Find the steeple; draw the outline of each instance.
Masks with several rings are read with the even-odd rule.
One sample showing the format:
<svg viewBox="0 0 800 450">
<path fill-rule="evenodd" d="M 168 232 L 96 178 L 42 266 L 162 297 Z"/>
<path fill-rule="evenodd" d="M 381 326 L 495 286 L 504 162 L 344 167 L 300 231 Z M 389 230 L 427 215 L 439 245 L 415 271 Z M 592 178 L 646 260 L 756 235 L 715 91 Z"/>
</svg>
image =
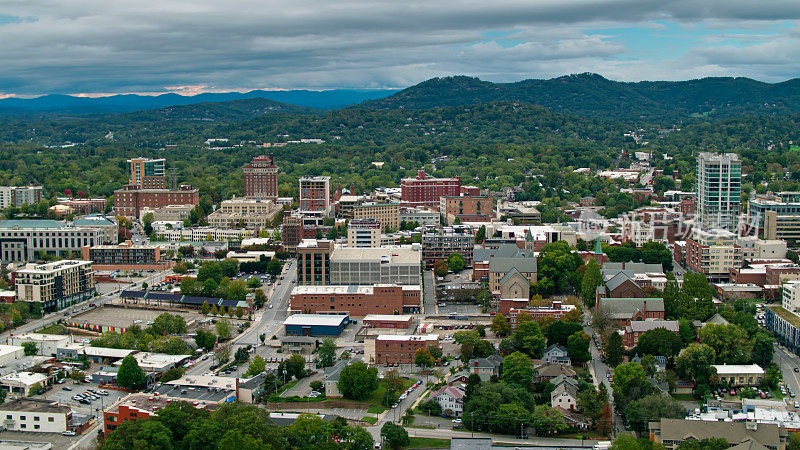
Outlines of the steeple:
<svg viewBox="0 0 800 450">
<path fill-rule="evenodd" d="M 601 241 L 599 237 L 596 240 L 596 245 L 594 253 L 596 255 L 601 255 L 603 254 L 601 245 Z"/>
</svg>

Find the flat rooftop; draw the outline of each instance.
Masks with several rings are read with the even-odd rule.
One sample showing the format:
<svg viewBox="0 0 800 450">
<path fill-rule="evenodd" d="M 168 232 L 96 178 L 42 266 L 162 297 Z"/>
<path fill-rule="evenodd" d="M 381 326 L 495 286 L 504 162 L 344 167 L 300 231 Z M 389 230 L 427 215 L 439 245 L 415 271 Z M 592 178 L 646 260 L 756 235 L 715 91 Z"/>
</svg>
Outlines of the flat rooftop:
<svg viewBox="0 0 800 450">
<path fill-rule="evenodd" d="M 40 399 L 20 398 L 11 402 L 0 405 L 0 411 L 6 411 L 29 412 L 54 413 L 64 413 L 66 414 L 71 412 L 71 408 L 67 406 L 61 406 L 56 402 Z"/>
<path fill-rule="evenodd" d="M 283 326 L 304 326 L 308 325 L 331 326 L 335 326 L 337 327 L 341 325 L 343 321 L 347 320 L 349 316 L 344 314 L 339 314 L 335 315 L 331 314 L 293 314 L 285 319 Z"/>
<path fill-rule="evenodd" d="M 384 315 L 380 314 L 369 314 L 363 318 L 363 321 L 389 321 L 406 322 L 412 319 L 412 315 L 387 315 L 389 314 Z"/>
<path fill-rule="evenodd" d="M 420 264 L 421 258 L 421 251 L 410 245 L 406 246 L 371 247 L 363 248 L 345 247 L 337 244 L 331 256 L 331 262 L 374 262 L 376 261 L 394 264 Z"/>
<path fill-rule="evenodd" d="M 435 341 L 439 339 L 439 335 L 433 334 L 428 334 L 426 335 L 381 335 L 377 336 L 376 340 L 391 341 Z"/>
</svg>

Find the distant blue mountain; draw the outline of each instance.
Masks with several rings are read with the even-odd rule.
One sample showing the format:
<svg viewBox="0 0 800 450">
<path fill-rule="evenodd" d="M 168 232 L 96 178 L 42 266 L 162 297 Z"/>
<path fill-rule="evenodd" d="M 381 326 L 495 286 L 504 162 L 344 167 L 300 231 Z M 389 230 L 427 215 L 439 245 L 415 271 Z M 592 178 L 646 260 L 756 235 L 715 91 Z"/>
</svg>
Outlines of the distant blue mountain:
<svg viewBox="0 0 800 450">
<path fill-rule="evenodd" d="M 96 114 L 119 113 L 162 108 L 170 106 L 259 98 L 267 99 L 287 104 L 311 108 L 331 110 L 370 100 L 382 98 L 394 94 L 398 90 L 343 90 L 312 91 L 306 90 L 269 91 L 256 90 L 243 93 L 234 92 L 228 93 L 207 93 L 190 96 L 184 96 L 176 94 L 164 94 L 156 96 L 148 96 L 131 94 L 94 98 L 77 97 L 66 95 L 49 95 L 28 99 L 12 98 L 0 99 L 0 114 L 33 113 L 77 114 Z"/>
</svg>

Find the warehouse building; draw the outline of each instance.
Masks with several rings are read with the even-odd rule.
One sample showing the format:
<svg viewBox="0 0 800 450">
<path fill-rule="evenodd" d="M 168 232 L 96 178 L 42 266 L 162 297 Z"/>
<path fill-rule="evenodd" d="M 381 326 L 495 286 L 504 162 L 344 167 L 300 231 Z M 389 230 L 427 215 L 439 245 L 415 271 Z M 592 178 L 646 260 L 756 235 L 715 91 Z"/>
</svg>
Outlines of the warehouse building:
<svg viewBox="0 0 800 450">
<path fill-rule="evenodd" d="M 345 314 L 294 314 L 286 318 L 283 324 L 287 336 L 338 336 L 344 329 L 349 321 L 349 315 Z"/>
</svg>

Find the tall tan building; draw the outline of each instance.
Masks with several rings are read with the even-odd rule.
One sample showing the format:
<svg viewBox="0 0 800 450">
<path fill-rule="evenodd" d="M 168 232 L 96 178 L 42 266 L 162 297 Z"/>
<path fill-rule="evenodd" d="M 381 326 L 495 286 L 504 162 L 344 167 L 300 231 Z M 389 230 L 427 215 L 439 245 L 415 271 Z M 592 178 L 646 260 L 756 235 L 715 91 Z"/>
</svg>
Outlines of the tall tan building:
<svg viewBox="0 0 800 450">
<path fill-rule="evenodd" d="M 49 312 L 59 310 L 74 303 L 91 298 L 94 294 L 94 277 L 91 261 L 71 260 L 64 260 L 45 264 L 29 263 L 23 268 L 13 272 L 18 301 L 41 303 L 43 310 Z"/>
<path fill-rule="evenodd" d="M 365 203 L 367 204 L 358 205 L 353 208 L 353 219 L 374 219 L 380 221 L 382 232 L 388 229 L 397 230 L 400 224 L 399 214 L 400 210 L 400 203 Z"/>
</svg>

